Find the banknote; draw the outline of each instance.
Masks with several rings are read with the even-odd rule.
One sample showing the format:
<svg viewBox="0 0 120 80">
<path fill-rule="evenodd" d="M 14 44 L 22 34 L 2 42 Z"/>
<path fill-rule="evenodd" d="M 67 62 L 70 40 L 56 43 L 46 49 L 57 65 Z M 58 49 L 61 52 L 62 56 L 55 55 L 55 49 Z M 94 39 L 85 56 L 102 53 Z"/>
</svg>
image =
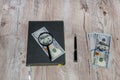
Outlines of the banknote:
<svg viewBox="0 0 120 80">
<path fill-rule="evenodd" d="M 109 64 L 109 60 L 110 48 L 111 36 L 109 34 L 97 33 L 90 33 L 88 34 L 88 38 L 90 49 L 90 51 L 92 59 L 92 65 L 95 66 L 99 67 L 103 67 L 107 68 Z"/>
<path fill-rule="evenodd" d="M 52 61 L 56 60 L 58 58 L 65 53 L 64 49 L 61 47 L 59 43 L 55 40 L 54 35 L 53 36 L 53 42 L 49 45 L 50 53 L 51 53 Z M 33 36 L 36 41 L 40 46 L 43 50 L 47 56 L 49 56 L 48 53 L 47 47 L 40 44 L 38 40 L 39 35 L 44 32 L 50 32 L 44 27 L 41 28 L 31 34 Z"/>
</svg>

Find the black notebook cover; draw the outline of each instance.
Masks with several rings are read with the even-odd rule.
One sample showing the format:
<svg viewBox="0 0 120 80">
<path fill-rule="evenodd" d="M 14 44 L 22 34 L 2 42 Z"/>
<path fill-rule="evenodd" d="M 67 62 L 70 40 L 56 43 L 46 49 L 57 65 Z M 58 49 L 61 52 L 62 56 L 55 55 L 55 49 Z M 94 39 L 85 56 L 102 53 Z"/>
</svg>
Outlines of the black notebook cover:
<svg viewBox="0 0 120 80">
<path fill-rule="evenodd" d="M 65 63 L 65 54 L 64 54 L 55 60 L 54 61 L 50 61 L 49 58 L 45 53 L 40 46 L 35 40 L 31 34 L 37 30 L 43 27 L 45 27 L 53 36 L 62 48 L 65 50 L 64 41 L 64 25 L 63 21 L 29 21 L 29 24 L 28 37 L 27 53 L 27 57 L 26 64 L 27 66 L 31 66 L 34 65 L 32 66 L 47 65 L 56 65 L 60 64 L 64 65 Z"/>
</svg>

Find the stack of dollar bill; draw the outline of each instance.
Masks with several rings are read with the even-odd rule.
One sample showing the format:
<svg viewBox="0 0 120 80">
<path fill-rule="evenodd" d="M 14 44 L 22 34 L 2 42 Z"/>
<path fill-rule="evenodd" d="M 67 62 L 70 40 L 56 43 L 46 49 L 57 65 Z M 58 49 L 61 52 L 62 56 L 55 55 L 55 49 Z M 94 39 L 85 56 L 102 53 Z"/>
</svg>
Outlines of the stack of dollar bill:
<svg viewBox="0 0 120 80">
<path fill-rule="evenodd" d="M 109 56 L 110 52 L 108 51 L 110 51 L 110 47 L 111 37 L 109 34 L 97 33 L 89 33 L 88 35 L 88 39 L 90 50 L 91 55 L 92 59 L 92 65 L 96 67 L 102 67 L 107 68 L 109 64 Z"/>
<path fill-rule="evenodd" d="M 49 45 L 50 52 L 52 57 L 52 61 L 53 61 L 65 53 L 65 51 L 63 49 L 55 39 L 54 37 L 53 40 L 52 44 Z M 32 33 L 32 35 L 36 41 L 40 46 L 43 50 L 48 57 L 48 52 L 47 47 L 40 44 L 38 40 L 38 37 L 41 33 L 46 32 L 50 32 L 44 27 L 41 28 L 36 31 Z"/>
</svg>

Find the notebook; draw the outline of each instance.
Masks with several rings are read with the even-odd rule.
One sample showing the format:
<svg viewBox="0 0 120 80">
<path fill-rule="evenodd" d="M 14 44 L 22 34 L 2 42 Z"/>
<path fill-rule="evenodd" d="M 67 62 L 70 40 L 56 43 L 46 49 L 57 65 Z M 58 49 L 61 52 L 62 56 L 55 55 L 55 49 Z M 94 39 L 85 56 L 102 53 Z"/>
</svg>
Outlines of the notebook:
<svg viewBox="0 0 120 80">
<path fill-rule="evenodd" d="M 27 52 L 27 56 L 26 65 L 29 66 L 38 66 L 53 65 L 65 65 L 65 51 L 64 36 L 64 22 L 62 21 L 29 21 L 28 37 Z M 48 50 L 47 51 L 47 46 L 44 46 L 40 44 L 38 38 L 40 34 L 45 33 L 43 32 L 48 32 L 52 35 L 53 41 L 49 46 L 50 52 L 52 56 L 52 60 L 49 59 Z"/>
</svg>

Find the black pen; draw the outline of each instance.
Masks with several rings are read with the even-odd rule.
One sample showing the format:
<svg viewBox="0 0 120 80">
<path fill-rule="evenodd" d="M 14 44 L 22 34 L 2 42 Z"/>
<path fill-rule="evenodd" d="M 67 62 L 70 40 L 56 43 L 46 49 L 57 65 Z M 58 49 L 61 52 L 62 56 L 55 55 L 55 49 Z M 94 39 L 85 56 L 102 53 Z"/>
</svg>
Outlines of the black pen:
<svg viewBox="0 0 120 80">
<path fill-rule="evenodd" d="M 74 62 L 77 62 L 77 37 L 75 33 L 74 38 Z"/>
</svg>

